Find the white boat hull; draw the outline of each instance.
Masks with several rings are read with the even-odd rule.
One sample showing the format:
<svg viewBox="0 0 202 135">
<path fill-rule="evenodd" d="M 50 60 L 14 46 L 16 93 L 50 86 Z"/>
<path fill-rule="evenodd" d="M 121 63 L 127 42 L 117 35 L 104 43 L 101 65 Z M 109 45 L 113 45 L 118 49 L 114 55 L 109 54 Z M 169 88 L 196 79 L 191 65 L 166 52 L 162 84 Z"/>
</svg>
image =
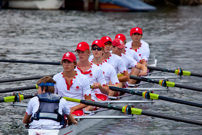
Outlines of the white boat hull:
<svg viewBox="0 0 202 135">
<path fill-rule="evenodd" d="M 58 9 L 62 7 L 64 3 L 64 0 L 10 0 L 9 3 L 8 7 L 10 8 L 23 9 Z"/>
</svg>

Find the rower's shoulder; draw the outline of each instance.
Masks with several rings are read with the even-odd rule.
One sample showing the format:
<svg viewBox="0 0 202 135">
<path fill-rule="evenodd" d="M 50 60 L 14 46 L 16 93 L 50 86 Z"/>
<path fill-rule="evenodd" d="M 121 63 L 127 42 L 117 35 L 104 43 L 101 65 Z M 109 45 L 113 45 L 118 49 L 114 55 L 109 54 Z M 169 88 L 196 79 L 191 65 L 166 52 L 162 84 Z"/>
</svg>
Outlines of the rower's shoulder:
<svg viewBox="0 0 202 135">
<path fill-rule="evenodd" d="M 139 41 L 143 44 L 141 45 L 144 46 L 149 47 L 149 44 L 143 40 Z"/>
</svg>

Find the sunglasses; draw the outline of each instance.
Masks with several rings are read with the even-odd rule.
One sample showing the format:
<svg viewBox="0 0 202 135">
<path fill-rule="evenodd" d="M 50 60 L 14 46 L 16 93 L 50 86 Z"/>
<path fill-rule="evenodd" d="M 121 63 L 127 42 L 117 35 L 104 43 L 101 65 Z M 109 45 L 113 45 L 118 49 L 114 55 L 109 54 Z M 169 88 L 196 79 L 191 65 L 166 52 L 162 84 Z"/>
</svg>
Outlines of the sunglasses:
<svg viewBox="0 0 202 135">
<path fill-rule="evenodd" d="M 91 49 L 95 51 L 96 50 L 101 51 L 103 49 L 101 48 L 93 48 Z"/>
<path fill-rule="evenodd" d="M 142 35 L 139 33 L 134 33 L 131 35 Z"/>
<path fill-rule="evenodd" d="M 108 41 L 109 42 L 104 43 L 105 47 L 107 45 L 112 46 L 112 43 Z"/>
</svg>

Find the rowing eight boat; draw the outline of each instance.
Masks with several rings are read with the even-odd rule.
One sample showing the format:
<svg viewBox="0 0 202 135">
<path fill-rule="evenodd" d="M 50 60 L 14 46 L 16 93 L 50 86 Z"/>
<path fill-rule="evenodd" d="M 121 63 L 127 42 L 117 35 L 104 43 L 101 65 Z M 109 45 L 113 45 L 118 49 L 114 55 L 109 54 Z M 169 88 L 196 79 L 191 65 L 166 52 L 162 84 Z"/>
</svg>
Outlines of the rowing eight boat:
<svg viewBox="0 0 202 135">
<path fill-rule="evenodd" d="M 79 120 L 78 125 L 71 125 L 64 128 L 58 129 L 43 129 L 43 125 L 41 125 L 41 129 L 28 129 L 29 135 L 39 135 L 37 134 L 46 135 L 74 135 L 80 133 L 80 132 L 85 130 L 102 121 L 109 116 L 111 116 L 108 118 L 136 118 L 133 116 L 116 116 L 121 113 L 120 112 L 120 111 L 113 110 L 109 109 L 105 109 L 101 108 L 93 112 L 91 112 L 84 120 L 82 116 L 81 118 L 83 119 Z M 130 100 L 135 97 L 132 96 L 126 96 L 120 99 L 121 100 Z M 154 64 L 150 65 L 155 67 L 157 63 L 157 59 L 155 59 Z M 75 118 L 80 119 L 79 117 L 75 117 Z M 49 125 L 52 126 L 54 125 Z M 87 118 L 88 117 L 90 118 Z"/>
</svg>

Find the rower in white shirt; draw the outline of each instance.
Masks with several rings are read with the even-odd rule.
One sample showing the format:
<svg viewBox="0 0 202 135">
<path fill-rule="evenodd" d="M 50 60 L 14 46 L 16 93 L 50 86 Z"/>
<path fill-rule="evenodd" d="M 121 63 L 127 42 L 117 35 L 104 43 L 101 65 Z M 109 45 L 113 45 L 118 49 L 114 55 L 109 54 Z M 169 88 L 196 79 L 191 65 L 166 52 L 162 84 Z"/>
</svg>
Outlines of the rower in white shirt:
<svg viewBox="0 0 202 135">
<path fill-rule="evenodd" d="M 123 54 L 127 54 L 126 55 L 131 57 L 136 61 L 141 64 L 145 66 L 145 65 L 147 66 L 147 61 L 146 61 L 139 56 L 139 55 L 135 50 L 131 49 L 127 49 L 127 46 L 125 50 L 125 47 L 124 50 Z M 130 75 L 140 76 L 142 74 L 140 70 L 140 68 L 143 72 L 146 68 L 146 67 L 142 67 L 141 69 L 140 66 L 138 66 L 139 68 L 136 67 L 137 68 L 133 68 L 132 71 L 130 66 L 129 70 L 128 68 Z M 124 34 L 118 34 L 114 37 L 116 38 L 116 37 L 123 41 L 125 44 L 126 42 L 126 38 Z M 129 84 L 135 84 L 137 81 L 138 80 L 130 79 L 129 82 Z M 130 33 L 132 33 L 134 29 L 130 31 L 132 32 Z M 145 69 L 143 71 L 142 68 L 143 68 Z M 136 28 L 135 30 L 137 30 Z"/>
<path fill-rule="evenodd" d="M 117 55 L 111 53 L 112 47 L 112 41 L 110 37 L 109 36 L 105 36 L 100 39 L 104 42 L 105 47 L 104 48 L 104 50 L 103 57 L 102 57 L 104 61 L 110 64 L 114 67 L 115 70 L 117 75 L 119 74 L 123 74 L 120 76 L 118 76 L 119 81 L 120 83 L 120 87 L 122 87 L 126 81 L 127 82 L 129 79 L 129 75 L 123 60 L 122 59 L 122 58 Z M 110 90 L 109 96 L 113 96 L 116 95 L 117 92 L 111 91 Z M 93 58 L 93 55 L 91 55 L 91 57 L 89 57 L 90 62 Z M 111 81 L 109 84 L 111 85 Z"/>
<path fill-rule="evenodd" d="M 131 57 L 137 61 L 138 62 L 145 65 L 144 62 L 147 62 L 143 60 L 141 61 L 142 58 L 140 57 L 138 53 L 131 49 L 125 49 L 125 54 Z M 124 43 L 125 45 L 126 43 L 126 38 L 124 34 L 120 33 L 116 35 L 115 38 L 117 38 L 121 39 Z"/>
<path fill-rule="evenodd" d="M 101 93 L 108 95 L 109 91 L 109 88 L 105 80 L 103 72 L 101 68 L 94 64 L 90 62 L 89 61 L 88 59 L 91 52 L 90 53 L 90 48 L 88 44 L 89 43 L 84 42 L 80 42 L 77 46 L 76 51 L 79 57 L 79 60 L 76 69 L 76 71 L 81 73 L 87 77 L 89 79 L 91 87 L 92 87 L 92 92 L 91 90 L 92 95 L 91 95 L 93 100 L 96 101 L 97 101 L 97 97 L 95 95 L 95 91 L 96 89 L 100 90 Z M 84 110 L 91 110 L 92 108 L 93 107 L 89 107 Z"/>
<path fill-rule="evenodd" d="M 136 28 L 132 28 L 130 31 L 130 34 L 132 41 L 127 42 L 125 45 L 127 48 L 128 49 L 135 50 L 133 51 L 137 52 L 142 59 L 142 61 L 146 61 L 147 62 L 143 65 L 147 66 L 147 64 L 149 57 L 150 53 L 149 44 L 142 40 L 141 41 L 142 37 L 142 29 L 138 27 L 134 27 Z"/>
<path fill-rule="evenodd" d="M 55 93 L 62 96 L 67 97 L 79 99 L 91 100 L 91 93 L 90 84 L 88 78 L 82 74 L 74 70 L 77 65 L 76 57 L 72 52 L 68 52 L 64 54 L 62 58 L 61 63 L 63 67 L 63 72 L 61 72 L 55 75 L 53 78 L 56 82 L 55 87 Z M 83 109 L 86 107 L 87 107 L 87 105 L 79 103 L 67 101 L 69 106 L 71 110 L 71 114 L 74 115 L 80 116 L 84 115 Z"/>
<path fill-rule="evenodd" d="M 100 67 L 103 71 L 105 78 L 106 81 L 109 86 L 109 82 L 111 82 L 111 84 L 118 87 L 120 86 L 118 78 L 115 70 L 112 65 L 109 64 L 105 61 L 103 61 L 102 56 L 102 55 L 104 52 L 104 45 L 103 41 L 99 40 L 94 40 L 96 41 L 93 41 L 91 48 L 93 56 L 93 58 L 91 62 L 95 64 Z M 96 90 L 95 93 L 98 99 L 98 100 L 102 100 L 102 101 L 106 100 L 107 96 L 99 91 L 100 90 Z"/>
<path fill-rule="evenodd" d="M 117 55 L 121 57 L 122 58 L 129 73 L 130 74 L 134 75 L 132 73 L 134 72 L 132 71 L 136 69 L 135 68 L 141 69 L 141 72 L 137 75 L 142 76 L 147 75 L 147 67 L 142 64 L 141 64 L 136 61 L 131 57 L 126 55 L 125 52 L 125 47 L 124 43 L 121 39 L 117 38 L 113 40 L 112 43 L 113 47 L 112 49 L 112 53 Z"/>
</svg>

